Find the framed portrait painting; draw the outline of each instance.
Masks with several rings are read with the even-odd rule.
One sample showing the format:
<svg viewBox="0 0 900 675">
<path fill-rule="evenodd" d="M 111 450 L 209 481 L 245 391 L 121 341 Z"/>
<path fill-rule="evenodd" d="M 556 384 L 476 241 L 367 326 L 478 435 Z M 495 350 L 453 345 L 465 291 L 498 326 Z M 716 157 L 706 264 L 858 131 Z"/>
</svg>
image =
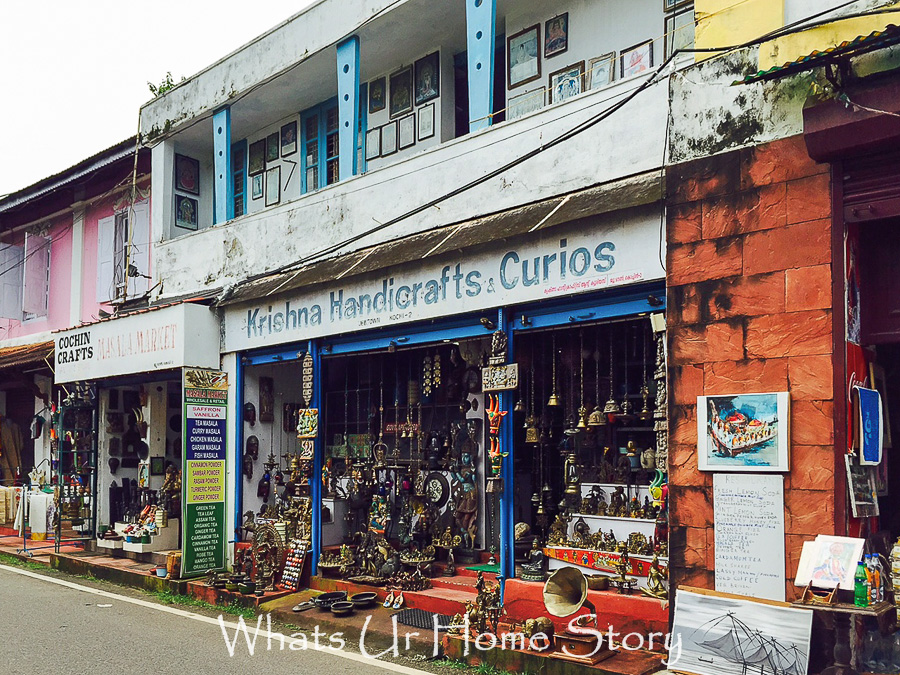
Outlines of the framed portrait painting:
<svg viewBox="0 0 900 675">
<path fill-rule="evenodd" d="M 440 93 L 440 65 L 439 52 L 434 52 L 415 62 L 415 104 L 420 105 L 433 99 L 438 97 Z"/>
<path fill-rule="evenodd" d="M 390 117 L 393 118 L 411 112 L 413 108 L 412 75 L 413 67 L 408 67 L 395 73 L 390 76 Z"/>
<path fill-rule="evenodd" d="M 397 122 L 393 121 L 381 127 L 381 156 L 387 156 L 396 153 L 398 149 L 397 126 Z"/>
<path fill-rule="evenodd" d="M 648 40 L 622 51 L 620 57 L 621 70 L 620 71 L 622 79 L 650 70 L 653 65 L 653 40 Z"/>
<path fill-rule="evenodd" d="M 616 68 L 616 52 L 611 52 L 590 60 L 590 69 L 587 81 L 588 88 L 592 90 L 601 88 L 610 84 L 614 81 Z"/>
<path fill-rule="evenodd" d="M 292 121 L 282 126 L 280 131 L 281 147 L 281 156 L 284 157 L 294 154 L 297 150 L 297 121 Z"/>
<path fill-rule="evenodd" d="M 368 111 L 371 114 L 379 112 L 385 108 L 386 102 L 386 77 L 381 77 L 369 82 L 369 88 Z"/>
<path fill-rule="evenodd" d="M 260 139 L 260 140 L 250 144 L 248 152 L 248 175 L 254 175 L 261 173 L 265 170 L 266 156 L 266 139 Z"/>
<path fill-rule="evenodd" d="M 541 78 L 540 49 L 540 25 L 536 24 L 521 31 L 507 38 L 507 54 L 508 88 L 514 88 L 535 80 Z"/>
<path fill-rule="evenodd" d="M 566 12 L 555 17 L 549 20 L 545 23 L 544 37 L 544 57 L 549 58 L 557 55 L 566 52 L 568 48 L 568 13 Z"/>
<path fill-rule="evenodd" d="M 561 102 L 578 95 L 583 92 L 584 66 L 584 60 L 554 72 L 549 75 L 549 102 L 552 104 Z"/>
<path fill-rule="evenodd" d="M 199 161 L 183 155 L 175 154 L 175 189 L 179 191 L 185 192 L 199 196 Z"/>
<path fill-rule="evenodd" d="M 415 120 L 415 115 L 410 115 L 403 117 L 398 120 L 398 148 L 402 150 L 414 145 L 416 141 Z"/>
<path fill-rule="evenodd" d="M 175 197 L 175 223 L 177 227 L 189 230 L 198 230 L 198 201 L 192 198 L 176 194 Z"/>
<path fill-rule="evenodd" d="M 266 161 L 273 161 L 279 159 L 279 135 L 276 131 L 275 133 L 269 134 L 266 139 Z"/>
<path fill-rule="evenodd" d="M 251 199 L 256 200 L 263 198 L 263 181 L 264 175 L 260 173 L 251 177 Z"/>
<path fill-rule="evenodd" d="M 698 467 L 700 471 L 759 472 L 786 472 L 790 471 L 789 460 L 790 396 L 788 392 L 698 396 L 697 402 L 698 448 Z"/>
</svg>

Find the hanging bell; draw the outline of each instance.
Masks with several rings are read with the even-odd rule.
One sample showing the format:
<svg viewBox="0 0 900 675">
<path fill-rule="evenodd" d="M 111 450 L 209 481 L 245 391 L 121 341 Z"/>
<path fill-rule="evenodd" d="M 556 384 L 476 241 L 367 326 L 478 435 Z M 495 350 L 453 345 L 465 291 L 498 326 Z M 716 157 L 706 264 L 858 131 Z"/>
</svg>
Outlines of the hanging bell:
<svg viewBox="0 0 900 675">
<path fill-rule="evenodd" d="M 620 407 L 621 411 L 620 418 L 621 416 L 622 421 L 627 422 L 633 420 L 635 416 L 633 413 L 633 406 L 629 400 L 625 399 Z"/>
<path fill-rule="evenodd" d="M 577 428 L 583 430 L 588 429 L 587 421 L 588 417 L 588 413 L 586 407 L 582 405 L 578 411 L 578 415 L 579 419 L 577 424 Z"/>
<path fill-rule="evenodd" d="M 515 405 L 513 409 L 514 412 L 519 413 L 520 413 L 525 411 L 525 407 L 523 402 L 520 398 Z"/>
<path fill-rule="evenodd" d="M 615 399 L 611 397 L 606 403 L 603 411 L 605 414 L 616 415 L 620 414 L 621 412 L 619 405 Z"/>
<path fill-rule="evenodd" d="M 556 392 L 557 391 L 553 391 L 547 403 L 547 407 L 560 407 L 561 403 L 560 399 Z"/>
<path fill-rule="evenodd" d="M 594 428 L 607 425 L 607 421 L 605 416 L 599 407 L 595 407 L 589 416 L 587 421 L 588 427 Z"/>
</svg>

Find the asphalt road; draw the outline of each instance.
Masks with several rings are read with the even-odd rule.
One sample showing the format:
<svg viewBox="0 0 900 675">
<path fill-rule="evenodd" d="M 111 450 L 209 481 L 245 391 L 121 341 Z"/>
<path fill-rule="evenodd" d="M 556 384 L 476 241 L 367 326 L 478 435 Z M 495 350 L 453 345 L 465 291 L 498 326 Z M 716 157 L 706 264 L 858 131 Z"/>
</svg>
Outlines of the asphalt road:
<svg viewBox="0 0 900 675">
<path fill-rule="evenodd" d="M 263 619 L 263 632 L 257 637 L 252 656 L 242 634 L 235 644 L 235 617 L 225 616 L 227 641 L 232 643 L 234 655 L 230 655 L 219 619 L 156 603 L 144 596 L 109 585 L 98 585 L 70 577 L 51 575 L 0 565 L 0 609 L 4 616 L 0 632 L 0 674 L 79 675 L 89 672 L 162 675 L 263 672 L 270 675 L 312 672 L 316 675 L 401 673 L 417 675 L 423 671 L 399 664 L 373 661 L 361 656 L 358 648 L 349 645 L 340 652 L 330 649 L 314 650 L 310 634 L 306 650 L 298 640 L 281 651 L 279 639 L 272 640 L 270 651 Z M 329 645 L 329 636 L 319 639 L 323 648 Z M 253 641 L 255 623 L 248 634 Z"/>
</svg>

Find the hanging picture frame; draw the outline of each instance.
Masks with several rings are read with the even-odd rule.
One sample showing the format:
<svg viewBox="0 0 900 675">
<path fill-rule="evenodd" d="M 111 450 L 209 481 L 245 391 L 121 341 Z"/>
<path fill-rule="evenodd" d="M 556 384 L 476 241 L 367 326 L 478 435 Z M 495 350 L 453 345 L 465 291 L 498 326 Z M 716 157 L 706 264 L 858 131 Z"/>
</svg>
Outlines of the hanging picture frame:
<svg viewBox="0 0 900 675">
<path fill-rule="evenodd" d="M 273 132 L 266 137 L 266 161 L 276 161 L 279 157 L 279 132 Z"/>
<path fill-rule="evenodd" d="M 621 51 L 620 60 L 621 67 L 620 74 L 623 79 L 650 70 L 653 65 L 653 41 L 650 39 Z"/>
<path fill-rule="evenodd" d="M 545 93 L 541 88 L 518 95 L 510 97 L 507 104 L 507 119 L 515 119 L 539 110 L 543 107 Z"/>
<path fill-rule="evenodd" d="M 280 134 L 281 156 L 284 157 L 292 155 L 297 152 L 297 123 L 296 120 L 286 124 L 281 127 Z"/>
<path fill-rule="evenodd" d="M 367 161 L 377 159 L 381 154 L 381 127 L 377 127 L 366 132 L 365 151 L 365 158 Z"/>
<path fill-rule="evenodd" d="M 587 82 L 588 88 L 592 90 L 604 87 L 612 83 L 615 79 L 616 65 L 616 52 L 613 51 L 590 60 L 590 67 Z"/>
<path fill-rule="evenodd" d="M 390 75 L 390 118 L 394 118 L 409 112 L 413 110 L 412 74 L 413 70 L 411 66 L 407 67 Z"/>
<path fill-rule="evenodd" d="M 193 158 L 175 153 L 175 190 L 185 192 L 196 195 L 200 194 L 199 183 L 199 161 Z"/>
<path fill-rule="evenodd" d="M 583 89 L 584 73 L 584 61 L 580 61 L 550 74 L 548 86 L 550 104 L 560 103 L 582 93 Z"/>
<path fill-rule="evenodd" d="M 544 38 L 544 57 L 549 58 L 566 52 L 568 48 L 568 11 L 550 19 L 545 23 Z"/>
<path fill-rule="evenodd" d="M 393 121 L 381 127 L 381 156 L 388 156 L 397 152 L 398 148 L 397 141 L 397 122 Z"/>
<path fill-rule="evenodd" d="M 266 156 L 266 139 L 262 139 L 250 144 L 248 151 L 248 174 L 252 176 L 261 173 L 265 170 Z"/>
<path fill-rule="evenodd" d="M 175 225 L 180 228 L 194 231 L 198 230 L 198 200 L 186 196 L 175 194 Z"/>
<path fill-rule="evenodd" d="M 541 78 L 540 49 L 540 24 L 535 24 L 507 38 L 507 64 L 508 88 L 511 89 Z"/>
<path fill-rule="evenodd" d="M 436 51 L 420 59 L 415 62 L 415 104 L 420 105 L 433 99 L 438 97 L 440 93 L 440 54 Z"/>
<path fill-rule="evenodd" d="M 251 199 L 256 200 L 263 198 L 263 174 L 260 173 L 255 175 L 251 176 Z"/>
<path fill-rule="evenodd" d="M 386 77 L 380 77 L 370 82 L 369 87 L 368 112 L 373 114 L 384 110 L 386 103 Z"/>
<path fill-rule="evenodd" d="M 281 167 L 277 166 L 271 168 L 266 171 L 265 190 L 265 207 L 276 205 L 280 202 L 281 190 Z"/>
<path fill-rule="evenodd" d="M 695 38 L 694 10 L 692 6 L 681 11 L 666 15 L 665 20 L 664 47 L 664 58 L 668 59 L 678 50 L 689 49 L 694 46 Z"/>
<path fill-rule="evenodd" d="M 398 148 L 402 150 L 415 145 L 416 140 L 415 119 L 415 115 L 411 114 L 410 115 L 400 118 L 398 122 Z"/>
<path fill-rule="evenodd" d="M 435 113 L 435 106 L 433 102 L 418 109 L 417 113 L 418 117 L 418 140 L 420 141 L 431 138 L 435 135 L 434 123 Z"/>
<path fill-rule="evenodd" d="M 790 396 L 788 392 L 699 396 L 697 400 L 698 456 L 698 470 L 703 471 L 786 472 L 790 471 L 789 460 Z"/>
</svg>

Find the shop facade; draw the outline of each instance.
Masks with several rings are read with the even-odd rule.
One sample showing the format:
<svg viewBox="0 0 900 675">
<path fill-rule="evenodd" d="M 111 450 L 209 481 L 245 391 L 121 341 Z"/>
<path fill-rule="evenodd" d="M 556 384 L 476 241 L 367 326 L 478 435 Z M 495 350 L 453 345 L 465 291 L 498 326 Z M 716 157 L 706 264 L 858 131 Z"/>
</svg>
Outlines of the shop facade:
<svg viewBox="0 0 900 675">
<path fill-rule="evenodd" d="M 642 587 L 655 554 L 664 566 L 668 546 L 664 505 L 653 506 L 649 486 L 665 484 L 664 275 L 659 256 L 659 205 L 649 205 L 538 229 L 521 228 L 514 236 L 412 262 L 404 262 L 335 281 L 294 279 L 297 289 L 254 300 L 244 297 L 223 309 L 225 362 L 234 354 L 237 405 L 235 519 L 238 537 L 272 524 L 290 548 L 308 550 L 312 573 L 382 586 L 401 573 L 438 573 L 450 567 L 479 566 L 508 580 L 528 573 L 529 561 L 549 559 L 549 568 L 575 564 L 587 573 L 612 572 L 624 549 L 633 555 L 629 575 L 643 571 Z M 377 248 L 364 257 L 390 260 L 392 256 Z M 544 581 L 543 562 L 531 578 Z"/>
<path fill-rule="evenodd" d="M 56 381 L 61 391 L 55 404 L 52 422 L 56 439 L 51 449 L 52 479 L 58 490 L 58 531 L 71 529 L 116 556 L 122 551 L 138 555 L 181 549 L 184 541 L 190 541 L 193 530 L 182 522 L 183 513 L 193 501 L 182 494 L 193 495 L 190 470 L 195 433 L 187 421 L 193 412 L 185 396 L 198 388 L 186 374 L 195 370 L 219 372 L 219 322 L 214 312 L 206 305 L 186 302 L 138 311 L 55 333 Z M 220 518 L 212 545 L 224 551 L 225 522 Z M 223 553 L 216 558 L 220 567 L 225 566 Z M 57 536 L 57 548 L 66 540 Z M 221 500 L 225 500 L 223 474 Z"/>
</svg>

